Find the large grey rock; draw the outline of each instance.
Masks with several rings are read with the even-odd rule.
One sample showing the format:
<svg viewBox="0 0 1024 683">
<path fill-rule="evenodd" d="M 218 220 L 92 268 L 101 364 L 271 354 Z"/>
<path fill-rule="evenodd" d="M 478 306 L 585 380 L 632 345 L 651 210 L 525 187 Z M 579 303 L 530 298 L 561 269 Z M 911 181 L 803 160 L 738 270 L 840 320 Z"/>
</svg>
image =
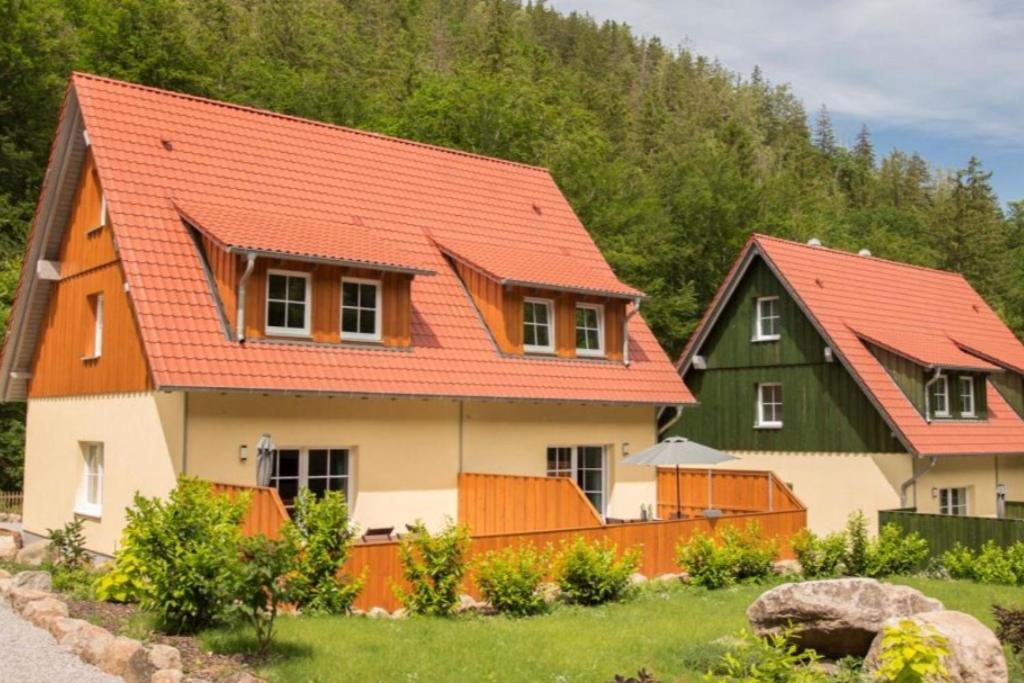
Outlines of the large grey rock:
<svg viewBox="0 0 1024 683">
<path fill-rule="evenodd" d="M 864 656 L 884 623 L 891 618 L 906 617 L 920 613 L 942 610 L 943 604 L 909 587 L 881 583 L 873 579 L 846 578 L 842 579 L 783 584 L 762 594 L 746 611 L 753 632 L 760 635 L 777 633 L 791 625 L 799 631 L 799 647 L 813 650 L 829 658 L 839 658 L 850 655 Z"/>
<path fill-rule="evenodd" d="M 924 628 L 931 628 L 946 638 L 949 654 L 944 661 L 948 674 L 947 683 L 1007 683 L 1008 671 L 1002 647 L 995 634 L 973 616 L 960 612 L 943 610 L 923 613 L 906 618 Z M 879 633 L 872 643 L 864 665 L 868 672 L 874 672 L 878 667 L 883 641 L 883 633 Z M 898 625 L 901 619 L 895 618 L 887 621 L 884 627 Z"/>
<path fill-rule="evenodd" d="M 52 577 L 50 573 L 45 571 L 24 571 L 17 574 L 13 577 L 14 586 L 18 588 L 24 588 L 42 591 L 52 591 Z"/>
<path fill-rule="evenodd" d="M 40 566 L 46 559 L 53 560 L 53 553 L 49 546 L 49 542 L 45 540 L 40 540 L 26 545 L 20 550 L 19 550 L 15 559 L 17 563 L 33 566 Z"/>
</svg>

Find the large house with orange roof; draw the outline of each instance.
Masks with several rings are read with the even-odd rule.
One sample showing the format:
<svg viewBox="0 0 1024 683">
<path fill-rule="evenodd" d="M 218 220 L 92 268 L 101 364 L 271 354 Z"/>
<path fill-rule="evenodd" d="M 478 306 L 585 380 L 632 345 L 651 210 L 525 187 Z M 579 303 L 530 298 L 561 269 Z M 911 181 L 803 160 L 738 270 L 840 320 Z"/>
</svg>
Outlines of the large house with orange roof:
<svg viewBox="0 0 1024 683">
<path fill-rule="evenodd" d="M 677 363 L 681 374 L 700 406 L 685 410 L 671 430 L 741 456 L 734 466 L 772 470 L 789 482 L 809 509 L 809 526 L 820 531 L 840 529 L 849 513 L 860 508 L 873 521 L 877 510 L 912 506 L 920 512 L 998 517 L 1006 500 L 1024 500 L 1024 346 L 961 275 L 822 247 L 816 240 L 805 245 L 755 234 L 745 246 Z"/>
<path fill-rule="evenodd" d="M 633 518 L 655 500 L 655 472 L 617 464 L 623 455 L 655 443 L 657 410 L 694 400 L 639 314 L 642 293 L 617 279 L 547 170 L 77 73 L 69 83 L 0 360 L 0 398 L 27 402 L 24 527 L 37 535 L 81 515 L 91 550 L 109 555 L 116 547 L 133 494 L 165 495 L 180 473 L 234 485 L 256 485 L 258 444 L 276 446 L 270 482 L 287 505 L 299 489 L 347 491 L 355 521 L 363 527 L 400 526 L 421 517 L 431 526 L 456 515 L 459 472 L 571 477 L 599 514 Z"/>
</svg>

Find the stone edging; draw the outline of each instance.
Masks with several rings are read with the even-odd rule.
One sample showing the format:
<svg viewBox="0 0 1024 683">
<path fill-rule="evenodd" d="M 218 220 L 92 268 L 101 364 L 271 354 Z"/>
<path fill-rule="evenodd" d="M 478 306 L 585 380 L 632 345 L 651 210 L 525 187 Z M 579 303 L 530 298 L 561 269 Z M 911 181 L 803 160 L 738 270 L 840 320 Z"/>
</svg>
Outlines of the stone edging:
<svg viewBox="0 0 1024 683">
<path fill-rule="evenodd" d="M 83 661 L 109 674 L 122 677 L 128 683 L 205 683 L 197 679 L 186 679 L 183 672 L 180 652 L 174 647 L 162 644 L 144 644 L 138 640 L 117 636 L 102 628 L 83 620 L 69 618 L 68 606 L 59 595 L 52 592 L 52 578 L 47 571 L 23 571 L 12 577 L 0 569 L 0 597 L 10 603 L 14 612 L 37 627 L 49 632 L 60 646 L 74 654 Z M 259 679 L 249 676 L 246 683 L 258 683 Z"/>
</svg>

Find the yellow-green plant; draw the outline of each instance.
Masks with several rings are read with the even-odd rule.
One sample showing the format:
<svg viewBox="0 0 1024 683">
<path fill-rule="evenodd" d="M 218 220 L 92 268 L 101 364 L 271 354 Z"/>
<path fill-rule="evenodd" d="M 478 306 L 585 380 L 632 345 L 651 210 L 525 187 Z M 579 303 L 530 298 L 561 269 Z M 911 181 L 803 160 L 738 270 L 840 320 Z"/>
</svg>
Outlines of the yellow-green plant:
<svg viewBox="0 0 1024 683">
<path fill-rule="evenodd" d="M 449 520 L 444 529 L 432 535 L 421 521 L 417 521 L 401 540 L 399 555 L 404 577 L 411 587 L 408 591 L 398 586 L 393 586 L 393 591 L 409 611 L 415 614 L 439 616 L 450 616 L 457 606 L 459 592 L 466 569 L 470 541 L 468 529 Z"/>
<path fill-rule="evenodd" d="M 935 683 L 948 680 L 948 672 L 943 661 L 949 653 L 947 639 L 932 628 L 923 628 L 909 619 L 904 619 L 894 626 L 883 629 L 881 651 L 875 679 L 881 683 Z"/>
<path fill-rule="evenodd" d="M 476 582 L 485 600 L 499 612 L 519 617 L 532 615 L 544 611 L 546 604 L 540 586 L 548 569 L 551 553 L 550 549 L 539 551 L 532 544 L 519 547 L 511 547 L 487 553 L 476 565 Z"/>
<path fill-rule="evenodd" d="M 124 543 L 117 551 L 112 569 L 102 573 L 95 581 L 94 589 L 97 599 L 104 602 L 129 603 L 139 602 L 146 588 L 141 565 L 139 559 L 134 552 L 130 543 Z"/>
<path fill-rule="evenodd" d="M 584 605 L 595 605 L 622 599 L 630 593 L 630 578 L 639 565 L 640 555 L 637 549 L 627 550 L 620 555 L 617 546 L 608 539 L 590 543 L 580 536 L 563 548 L 556 561 L 557 583 L 569 601 Z"/>
</svg>

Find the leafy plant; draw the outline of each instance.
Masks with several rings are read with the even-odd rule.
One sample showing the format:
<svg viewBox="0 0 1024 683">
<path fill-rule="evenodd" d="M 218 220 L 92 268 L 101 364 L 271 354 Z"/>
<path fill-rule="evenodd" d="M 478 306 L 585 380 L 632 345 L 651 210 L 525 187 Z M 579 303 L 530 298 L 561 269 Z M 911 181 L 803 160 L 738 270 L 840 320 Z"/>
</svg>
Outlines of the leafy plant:
<svg viewBox="0 0 1024 683">
<path fill-rule="evenodd" d="M 929 543 L 916 532 L 904 535 L 898 525 L 891 523 L 884 526 L 877 537 L 869 546 L 867 566 L 867 576 L 880 577 L 910 573 L 920 566 L 929 556 Z"/>
<path fill-rule="evenodd" d="M 867 574 L 869 559 L 869 539 L 866 518 L 861 510 L 857 510 L 850 515 L 847 521 L 846 534 L 846 551 L 843 558 L 846 573 L 853 576 L 863 576 Z"/>
<path fill-rule="evenodd" d="M 727 651 L 703 678 L 709 683 L 823 683 L 829 679 L 819 665 L 820 657 L 812 650 L 801 650 L 793 641 L 799 638 L 792 628 L 779 633 L 763 637 L 758 637 L 745 630 L 741 631 L 734 646 Z"/>
<path fill-rule="evenodd" d="M 240 573 L 235 608 L 254 629 L 260 655 L 267 655 L 273 638 L 275 622 L 280 605 L 288 601 L 290 594 L 288 576 L 297 561 L 296 549 L 288 535 L 282 540 L 271 540 L 262 535 L 242 539 L 239 547 Z"/>
<path fill-rule="evenodd" d="M 127 510 L 125 541 L 138 561 L 142 586 L 141 606 L 157 615 L 161 627 L 176 632 L 192 632 L 222 619 L 236 594 L 236 585 L 240 570 L 237 551 L 241 538 L 240 523 L 248 504 L 248 497 L 231 498 L 214 493 L 208 483 L 183 476 L 167 499 L 149 498 L 136 494 L 133 506 Z"/>
<path fill-rule="evenodd" d="M 1007 551 L 990 540 L 983 545 L 974 563 L 974 570 L 975 580 L 982 583 L 1012 585 L 1017 585 L 1019 578 L 1014 572 L 1014 568 Z"/>
<path fill-rule="evenodd" d="M 392 587 L 395 593 L 411 613 L 425 615 L 450 616 L 457 605 L 459 592 L 466 569 L 470 540 L 467 528 L 449 520 L 443 529 L 432 535 L 421 521 L 417 521 L 400 543 L 399 554 L 405 580 L 410 584 L 411 590 L 407 591 L 398 586 Z"/>
<path fill-rule="evenodd" d="M 732 548 L 717 544 L 714 539 L 701 533 L 696 533 L 688 541 L 679 543 L 676 550 L 678 564 L 689 576 L 689 580 L 692 584 L 711 589 L 721 588 L 733 584 L 736 579 L 736 558 Z"/>
<path fill-rule="evenodd" d="M 485 600 L 499 612 L 519 617 L 541 613 L 547 606 L 540 588 L 550 561 L 550 549 L 542 552 L 529 545 L 517 547 L 508 547 L 500 551 L 490 552 L 478 562 L 476 570 L 476 582 Z"/>
<path fill-rule="evenodd" d="M 53 588 L 61 593 L 65 593 L 76 599 L 83 600 L 92 600 L 95 595 L 93 587 L 95 581 L 96 571 L 87 565 L 71 568 L 53 567 L 52 576 L 52 582 Z"/>
<path fill-rule="evenodd" d="M 844 533 L 838 532 L 821 537 L 807 529 L 803 529 L 792 537 L 792 545 L 796 558 L 800 564 L 803 575 L 807 578 L 826 578 L 838 576 L 846 551 L 846 537 Z"/>
<path fill-rule="evenodd" d="M 876 674 L 878 680 L 887 683 L 922 683 L 947 680 L 948 672 L 942 660 L 949 654 L 947 639 L 932 628 L 923 628 L 907 618 L 894 625 L 883 629 L 881 650 Z"/>
<path fill-rule="evenodd" d="M 363 585 L 364 577 L 354 579 L 343 572 L 357 533 L 351 524 L 347 504 L 341 492 L 327 491 L 320 500 L 306 488 L 296 497 L 291 521 L 285 525 L 282 534 L 296 553 L 294 573 L 290 581 L 291 598 L 306 612 L 336 614 L 348 611 Z"/>
<path fill-rule="evenodd" d="M 727 528 L 721 534 L 725 547 L 731 549 L 735 567 L 734 571 L 736 580 L 740 581 L 761 579 L 770 575 L 773 570 L 774 563 L 778 555 L 779 545 L 777 540 L 764 538 L 759 524 L 755 521 L 750 521 L 743 529 Z"/>
<path fill-rule="evenodd" d="M 608 539 L 589 543 L 579 535 L 574 541 L 565 546 L 556 561 L 557 584 L 569 601 L 584 605 L 595 605 L 622 599 L 630 592 L 630 578 L 639 565 L 639 552 L 633 548 L 619 555 L 617 546 Z"/>
<path fill-rule="evenodd" d="M 640 669 L 635 676 L 631 676 L 615 675 L 611 682 L 612 683 L 659 683 L 658 679 L 655 678 L 654 675 L 646 671 L 646 669 Z"/>
<path fill-rule="evenodd" d="M 121 603 L 134 603 L 140 601 L 146 588 L 143 576 L 143 569 L 139 558 L 129 543 L 123 543 L 115 555 L 113 567 L 99 575 L 95 582 L 94 589 L 96 597 L 99 601 Z"/>
<path fill-rule="evenodd" d="M 90 561 L 85 546 L 85 539 L 83 531 L 84 519 L 77 518 L 67 523 L 60 529 L 47 529 L 47 537 L 49 541 L 49 548 L 54 554 L 54 567 L 58 570 L 75 570 L 85 566 Z"/>
<path fill-rule="evenodd" d="M 1010 646 L 1014 653 L 1021 653 L 1024 649 L 1024 609 L 1005 607 L 995 604 L 992 608 L 993 615 L 997 625 L 996 634 L 1001 643 Z"/>
<path fill-rule="evenodd" d="M 975 554 L 973 550 L 964 546 L 958 542 L 952 548 L 944 553 L 940 558 L 940 562 L 942 566 L 948 574 L 950 578 L 976 580 L 975 567 Z"/>
</svg>

